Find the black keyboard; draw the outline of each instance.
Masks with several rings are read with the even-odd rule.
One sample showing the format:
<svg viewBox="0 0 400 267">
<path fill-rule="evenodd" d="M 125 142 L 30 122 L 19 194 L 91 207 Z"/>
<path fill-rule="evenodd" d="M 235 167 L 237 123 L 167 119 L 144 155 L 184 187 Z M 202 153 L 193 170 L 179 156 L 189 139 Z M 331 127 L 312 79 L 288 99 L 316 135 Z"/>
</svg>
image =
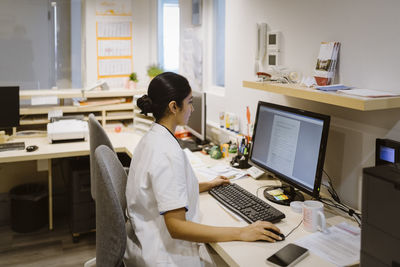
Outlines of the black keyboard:
<svg viewBox="0 0 400 267">
<path fill-rule="evenodd" d="M 25 148 L 25 143 L 23 142 L 14 142 L 12 143 L 6 143 L 0 144 L 0 152 L 14 150 L 24 150 Z"/>
<path fill-rule="evenodd" d="M 243 218 L 246 222 L 251 223 L 261 220 L 262 221 L 277 222 L 284 218 L 285 218 L 285 214 L 271 206 L 267 203 L 236 184 L 231 184 L 227 185 L 224 185 L 212 188 L 208 193 L 230 210 L 238 215 Z"/>
</svg>

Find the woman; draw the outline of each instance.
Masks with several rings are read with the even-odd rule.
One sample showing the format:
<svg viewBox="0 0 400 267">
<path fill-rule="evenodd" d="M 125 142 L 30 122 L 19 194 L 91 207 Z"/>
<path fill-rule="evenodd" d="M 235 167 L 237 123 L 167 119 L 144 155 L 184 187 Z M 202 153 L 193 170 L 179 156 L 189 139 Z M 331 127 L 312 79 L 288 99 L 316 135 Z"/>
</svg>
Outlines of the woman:
<svg viewBox="0 0 400 267">
<path fill-rule="evenodd" d="M 138 266 L 201 266 L 198 243 L 219 242 L 236 240 L 247 241 L 264 240 L 272 242 L 281 238 L 268 230 L 269 229 L 280 232 L 279 228 L 268 222 L 257 222 L 245 227 L 215 227 L 199 224 L 199 211 L 198 204 L 199 192 L 204 192 L 213 187 L 229 183 L 225 177 L 218 177 L 211 181 L 199 183 L 184 153 L 173 134 L 177 125 L 186 125 L 193 110 L 191 91 L 188 81 L 184 77 L 174 73 L 166 72 L 155 77 L 151 82 L 148 89 L 148 94 L 138 99 L 137 104 L 144 114 L 152 113 L 155 118 L 155 122 L 149 131 L 141 140 L 135 149 L 129 173 L 126 192 L 127 202 L 127 210 L 134 232 L 128 239 L 127 249 L 125 256 L 126 264 Z"/>
</svg>

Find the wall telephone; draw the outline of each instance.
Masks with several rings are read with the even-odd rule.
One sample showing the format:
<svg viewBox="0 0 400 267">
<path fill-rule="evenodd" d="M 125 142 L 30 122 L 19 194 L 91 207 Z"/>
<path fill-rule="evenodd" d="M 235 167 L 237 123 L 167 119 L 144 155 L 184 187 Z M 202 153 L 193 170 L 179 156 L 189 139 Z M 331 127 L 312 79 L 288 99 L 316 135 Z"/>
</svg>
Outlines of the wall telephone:
<svg viewBox="0 0 400 267">
<path fill-rule="evenodd" d="M 259 72 L 259 69 L 260 65 L 264 60 L 266 54 L 267 48 L 267 24 L 265 23 L 257 23 L 256 27 L 257 31 L 257 37 L 255 63 L 255 73 Z"/>
<path fill-rule="evenodd" d="M 265 23 L 257 23 L 257 43 L 256 60 L 263 61 L 266 53 L 267 47 L 267 24 Z"/>
</svg>

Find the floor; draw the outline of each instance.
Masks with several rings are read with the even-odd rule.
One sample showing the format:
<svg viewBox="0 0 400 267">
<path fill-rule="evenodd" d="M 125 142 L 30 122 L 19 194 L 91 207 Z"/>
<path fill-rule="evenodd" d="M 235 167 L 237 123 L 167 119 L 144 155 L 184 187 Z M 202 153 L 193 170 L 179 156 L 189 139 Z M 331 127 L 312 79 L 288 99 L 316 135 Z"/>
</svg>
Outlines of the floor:
<svg viewBox="0 0 400 267">
<path fill-rule="evenodd" d="M 48 266 L 59 266 L 63 267 L 72 266 L 82 266 L 88 260 L 95 257 L 95 233 L 90 233 L 79 236 L 79 243 L 73 243 L 69 227 L 66 221 L 60 219 L 55 222 L 55 226 L 53 231 L 49 231 L 46 227 L 34 232 L 26 234 L 21 234 L 13 232 L 9 226 L 0 226 L 0 266 L 25 266 L 23 267 L 39 266 L 43 267 Z"/>
<path fill-rule="evenodd" d="M 53 232 L 48 230 L 47 225 L 39 230 L 31 233 L 27 233 L 23 234 L 14 232 L 9 226 L 0 226 L 0 267 L 5 266 L 43 267 L 52 266 L 62 267 L 83 266 L 86 261 L 95 257 L 95 232 L 80 235 L 78 243 L 73 243 L 67 220 L 58 219 L 55 223 Z M 228 266 L 210 246 L 207 246 L 207 250 L 215 266 L 222 267 Z M 212 266 L 207 264 L 204 266 Z"/>
</svg>

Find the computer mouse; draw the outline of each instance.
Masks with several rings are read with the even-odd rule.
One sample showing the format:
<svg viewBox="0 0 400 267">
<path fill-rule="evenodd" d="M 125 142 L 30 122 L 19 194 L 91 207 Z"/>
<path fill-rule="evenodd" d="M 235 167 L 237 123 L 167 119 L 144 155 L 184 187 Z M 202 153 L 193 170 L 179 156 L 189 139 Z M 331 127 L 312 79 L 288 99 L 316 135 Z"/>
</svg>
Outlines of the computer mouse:
<svg viewBox="0 0 400 267">
<path fill-rule="evenodd" d="M 38 146 L 34 145 L 29 145 L 31 146 L 27 146 L 26 149 L 27 152 L 32 152 L 37 150 L 38 148 Z"/>
<path fill-rule="evenodd" d="M 269 231 L 281 237 L 282 239 L 281 240 L 277 239 L 274 240 L 278 241 L 282 241 L 285 240 L 285 235 L 283 233 L 279 233 L 272 229 L 266 229 Z"/>
</svg>

